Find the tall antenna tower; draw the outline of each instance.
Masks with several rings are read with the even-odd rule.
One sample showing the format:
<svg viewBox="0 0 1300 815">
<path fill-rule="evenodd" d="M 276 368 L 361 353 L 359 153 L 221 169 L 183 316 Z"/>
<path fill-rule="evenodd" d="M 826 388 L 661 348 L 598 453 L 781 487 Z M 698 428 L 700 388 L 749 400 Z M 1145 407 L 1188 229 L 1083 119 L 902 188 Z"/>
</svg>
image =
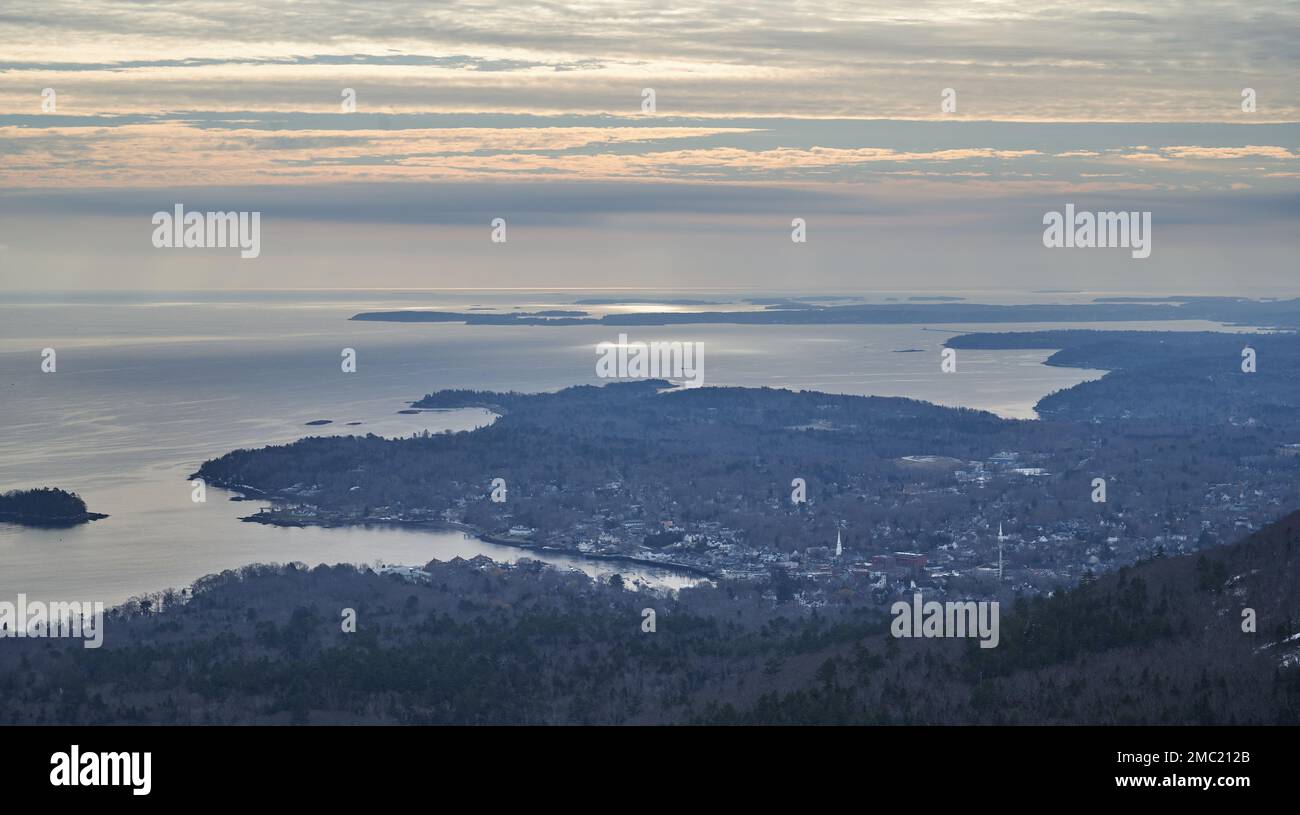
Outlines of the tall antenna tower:
<svg viewBox="0 0 1300 815">
<path fill-rule="evenodd" d="M 998 581 L 1003 582 L 1003 542 L 1006 538 L 1003 533 L 1002 523 L 999 524 L 998 541 Z"/>
</svg>

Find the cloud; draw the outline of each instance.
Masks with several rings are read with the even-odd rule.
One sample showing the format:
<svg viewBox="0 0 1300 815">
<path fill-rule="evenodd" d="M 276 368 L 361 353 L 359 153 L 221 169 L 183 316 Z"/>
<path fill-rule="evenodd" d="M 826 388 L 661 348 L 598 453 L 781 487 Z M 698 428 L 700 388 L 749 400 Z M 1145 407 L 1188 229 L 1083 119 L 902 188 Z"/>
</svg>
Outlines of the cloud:
<svg viewBox="0 0 1300 815">
<path fill-rule="evenodd" d="M 602 65 L 596 60 L 544 61 L 512 59 L 492 59 L 462 55 L 439 56 L 420 54 L 318 54 L 309 56 L 183 58 L 106 61 L 102 62 L 64 62 L 18 61 L 0 62 L 0 72 L 52 72 L 56 73 L 119 72 L 150 68 L 183 68 L 187 69 L 235 66 L 376 66 L 435 67 L 490 72 L 520 71 L 541 68 L 560 71 L 599 69 Z"/>
<path fill-rule="evenodd" d="M 1162 148 L 1163 153 L 1173 158 L 1214 159 L 1266 158 L 1270 159 L 1287 160 L 1300 159 L 1300 154 L 1278 146 L 1266 146 L 1248 145 L 1242 147 L 1173 146 Z"/>
<path fill-rule="evenodd" d="M 356 183 L 314 186 L 268 185 L 257 187 L 186 187 L 33 191 L 0 193 L 0 212 L 8 216 L 74 215 L 79 217 L 136 218 L 147 224 L 152 212 L 169 209 L 179 201 L 191 210 L 262 210 L 265 218 L 367 224 L 485 224 L 498 215 L 523 223 L 595 223 L 610 217 L 628 215 L 784 215 L 793 211 L 832 213 L 860 207 L 862 202 L 837 189 L 782 186 L 617 182 L 475 182 L 451 183 L 370 184 Z M 902 213 L 905 209 L 882 200 L 867 208 L 878 213 Z"/>
<path fill-rule="evenodd" d="M 750 270 L 781 280 L 793 268 L 859 282 L 864 249 L 892 243 L 892 260 L 911 273 L 914 257 L 958 278 L 973 271 L 1001 281 L 1005 266 L 1028 278 L 1041 270 L 1041 215 L 1068 202 L 1090 209 L 1151 210 L 1162 243 L 1173 233 L 1249 248 L 1262 262 L 1295 246 L 1279 238 L 1300 208 L 1295 160 L 1300 137 L 1300 6 L 1284 0 L 1235 5 L 1207 0 L 1141 0 L 1116 11 L 1051 0 L 973 4 L 965 0 L 829 0 L 807 5 L 774 0 L 679 7 L 651 0 L 377 1 L 186 0 L 125 4 L 109 0 L 9 0 L 0 9 L 0 216 L 25 227 L 6 234 L 9 256 L 31 281 L 108 264 L 127 279 L 171 279 L 173 258 L 148 253 L 135 228 L 177 201 L 195 209 L 264 211 L 272 259 L 290 221 L 311 235 L 304 247 L 345 232 L 352 247 L 286 273 L 310 281 L 318 263 L 373 285 L 404 261 L 405 243 L 439 237 L 413 265 L 445 256 L 447 232 L 464 233 L 462 258 L 510 276 L 515 265 L 481 259 L 480 230 L 493 217 L 507 217 L 533 262 L 560 276 L 639 268 L 646 274 L 719 275 L 741 283 Z M 809 218 L 816 239 L 791 257 L 786 234 L 794 216 Z M 1188 252 L 1171 270 L 1213 272 L 1213 254 Z M 349 250 L 387 256 L 349 270 Z M 1257 112 L 1240 110 L 1240 89 L 1257 90 Z M 357 112 L 341 113 L 341 89 L 356 90 Z M 57 112 L 42 112 L 41 89 L 57 90 Z M 939 109 L 943 88 L 956 89 L 956 113 Z M 641 112 L 643 88 L 656 91 L 657 111 Z M 594 244 L 607 245 L 602 262 L 587 257 Z"/>
<path fill-rule="evenodd" d="M 811 183 L 856 183 L 906 175 L 960 183 L 977 179 L 1068 187 L 1114 180 L 1114 188 L 1241 183 L 1283 184 L 1282 177 L 1266 175 L 1295 156 L 1285 148 L 1259 145 L 1300 140 L 1300 125 L 1127 125 L 795 119 L 790 118 L 614 116 L 594 115 L 412 114 L 186 111 L 148 116 L 0 115 L 0 149 L 12 159 L 0 167 L 0 184 L 17 189 L 99 186 L 251 185 L 447 181 L 553 180 L 736 181 Z M 1251 164 L 1211 160 L 1249 157 Z"/>
<path fill-rule="evenodd" d="M 73 83 L 89 111 L 125 113 L 182 109 L 203 98 L 214 108 L 253 108 L 332 98 L 323 91 L 339 82 L 367 80 L 372 103 L 402 109 L 618 112 L 635 109 L 643 86 L 659 89 L 663 112 L 728 115 L 860 116 L 940 119 L 939 90 L 956 88 L 960 118 L 1119 121 L 1294 121 L 1300 118 L 1300 8 L 1286 0 L 1266 0 L 1238 5 L 1204 1 L 1142 0 L 1121 12 L 1047 1 L 971 4 L 966 0 L 888 1 L 869 4 L 840 0 L 794 6 L 782 0 L 751 0 L 742 8 L 710 3 L 682 10 L 650 0 L 496 2 L 391 0 L 358 7 L 354 0 L 318 0 L 310 4 L 258 0 L 198 1 L 123 5 L 109 0 L 10 0 L 0 12 L 1 71 L 16 79 L 0 100 L 11 111 L 27 83 Z M 1243 86 L 1259 91 L 1259 110 L 1246 119 L 1238 107 Z"/>
</svg>

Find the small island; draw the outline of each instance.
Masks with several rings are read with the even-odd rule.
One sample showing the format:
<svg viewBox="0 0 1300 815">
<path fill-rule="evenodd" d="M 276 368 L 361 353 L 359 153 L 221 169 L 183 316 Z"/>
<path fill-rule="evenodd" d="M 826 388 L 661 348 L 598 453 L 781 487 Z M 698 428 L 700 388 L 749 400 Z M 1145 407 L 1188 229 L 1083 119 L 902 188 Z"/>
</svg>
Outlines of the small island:
<svg viewBox="0 0 1300 815">
<path fill-rule="evenodd" d="M 109 517 L 103 514 L 88 512 L 85 502 L 78 495 L 56 488 L 42 487 L 28 490 L 15 490 L 0 494 L 0 521 L 30 526 L 51 527 L 71 526 Z"/>
</svg>

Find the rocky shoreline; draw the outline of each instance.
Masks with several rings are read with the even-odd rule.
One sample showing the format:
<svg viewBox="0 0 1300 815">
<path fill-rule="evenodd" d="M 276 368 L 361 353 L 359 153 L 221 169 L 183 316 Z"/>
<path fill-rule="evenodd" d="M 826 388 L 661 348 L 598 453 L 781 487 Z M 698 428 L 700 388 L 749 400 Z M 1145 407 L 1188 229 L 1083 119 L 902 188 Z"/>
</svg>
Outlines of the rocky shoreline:
<svg viewBox="0 0 1300 815">
<path fill-rule="evenodd" d="M 70 527 L 96 520 L 104 519 L 111 516 L 101 513 L 87 512 L 72 516 L 48 516 L 14 512 L 0 512 L 0 523 L 9 523 L 38 528 L 61 528 Z"/>
</svg>

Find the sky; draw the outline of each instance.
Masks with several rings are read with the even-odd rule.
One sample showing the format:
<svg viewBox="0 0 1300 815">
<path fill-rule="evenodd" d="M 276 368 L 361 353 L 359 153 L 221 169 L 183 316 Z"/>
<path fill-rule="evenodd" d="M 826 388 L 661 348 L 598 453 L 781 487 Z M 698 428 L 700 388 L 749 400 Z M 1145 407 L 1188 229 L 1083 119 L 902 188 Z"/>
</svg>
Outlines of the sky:
<svg viewBox="0 0 1300 815">
<path fill-rule="evenodd" d="M 670 4 L 655 2 L 297 2 L 233 0 L 145 3 L 8 0 L 0 8 L 0 289 L 407 288 L 707 288 L 795 291 L 1042 289 L 1296 295 L 1300 228 L 1300 3 L 1134 2 L 1112 6 L 1066 2 L 769 2 Z M 261 212 L 261 254 L 251 259 L 225 249 L 159 249 L 151 243 L 153 212 L 188 209 Z M 1045 249 L 1043 216 L 1070 203 L 1079 210 L 1152 212 L 1152 254 L 1139 260 L 1123 249 Z M 491 242 L 494 217 L 508 223 L 505 243 Z M 795 218 L 806 223 L 806 243 L 790 240 Z"/>
</svg>

